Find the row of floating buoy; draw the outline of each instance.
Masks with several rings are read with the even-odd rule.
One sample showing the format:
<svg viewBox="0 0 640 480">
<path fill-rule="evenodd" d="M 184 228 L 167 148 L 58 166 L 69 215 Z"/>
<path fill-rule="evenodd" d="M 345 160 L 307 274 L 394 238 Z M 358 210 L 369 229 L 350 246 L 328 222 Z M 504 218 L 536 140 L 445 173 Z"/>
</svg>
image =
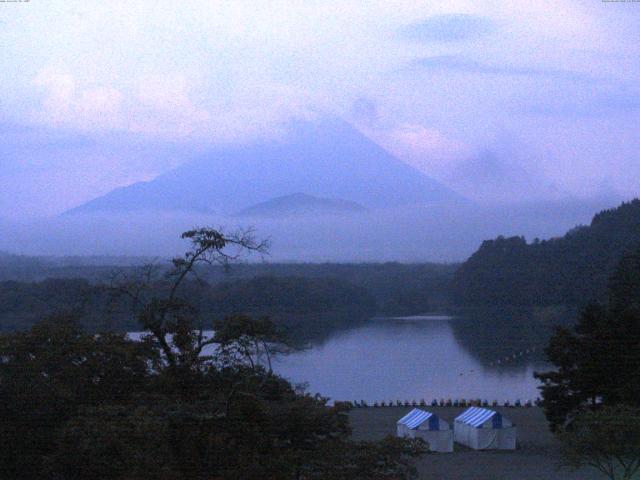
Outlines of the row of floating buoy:
<svg viewBox="0 0 640 480">
<path fill-rule="evenodd" d="M 511 355 L 507 355 L 504 359 L 499 359 L 494 362 L 490 362 L 489 366 L 500 365 L 507 362 L 512 361 L 526 354 L 534 353 L 536 351 L 536 347 L 534 345 L 534 347 L 520 351 Z"/>
<path fill-rule="evenodd" d="M 509 401 L 499 402 L 495 399 L 492 403 L 485 400 L 446 399 L 434 400 L 428 404 L 424 399 L 419 401 L 414 400 L 410 402 L 406 400 L 403 402 L 399 400 L 386 402 L 385 401 L 368 403 L 364 400 L 358 401 L 334 402 L 337 404 L 347 404 L 352 407 L 359 408 L 373 408 L 396 407 L 425 407 L 429 406 L 434 407 L 467 407 L 469 406 L 496 407 L 500 406 L 505 407 L 530 407 L 540 405 L 540 397 L 535 400 L 528 400 L 522 403 L 519 399 L 512 403 Z"/>
<path fill-rule="evenodd" d="M 534 347 L 517 352 L 511 355 L 507 355 L 506 357 L 490 362 L 489 365 L 491 367 L 498 366 L 503 364 L 517 359 L 525 355 L 535 353 L 536 349 L 535 345 Z M 459 373 L 458 376 L 462 376 L 466 374 L 470 374 L 475 373 L 474 369 L 467 370 L 469 371 Z"/>
</svg>

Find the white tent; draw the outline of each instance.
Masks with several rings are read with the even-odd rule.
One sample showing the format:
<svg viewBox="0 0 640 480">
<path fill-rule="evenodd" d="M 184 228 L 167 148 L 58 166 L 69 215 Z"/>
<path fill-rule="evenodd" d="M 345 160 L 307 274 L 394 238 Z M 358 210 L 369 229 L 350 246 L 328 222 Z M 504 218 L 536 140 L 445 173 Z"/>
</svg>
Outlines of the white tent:
<svg viewBox="0 0 640 480">
<path fill-rule="evenodd" d="M 471 407 L 466 410 L 454 420 L 454 437 L 456 442 L 477 450 L 496 449 L 514 450 L 516 447 L 516 429 L 512 422 L 495 411 L 478 407 Z"/>
<path fill-rule="evenodd" d="M 436 452 L 453 452 L 453 432 L 447 422 L 442 420 L 433 413 L 415 408 L 397 422 L 397 436 L 402 437 L 421 438 L 429 444 L 429 450 Z"/>
</svg>

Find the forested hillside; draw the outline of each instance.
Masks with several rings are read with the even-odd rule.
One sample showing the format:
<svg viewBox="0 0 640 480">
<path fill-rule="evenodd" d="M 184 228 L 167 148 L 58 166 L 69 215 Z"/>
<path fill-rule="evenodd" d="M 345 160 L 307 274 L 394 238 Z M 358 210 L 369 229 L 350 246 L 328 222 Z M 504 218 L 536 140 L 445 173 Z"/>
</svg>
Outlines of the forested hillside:
<svg viewBox="0 0 640 480">
<path fill-rule="evenodd" d="M 240 280 L 246 280 L 257 277 L 294 277 L 312 279 L 329 278 L 345 280 L 355 286 L 364 288 L 375 300 L 377 313 L 384 315 L 408 315 L 447 309 L 449 299 L 449 286 L 458 265 L 429 263 L 407 264 L 390 262 L 386 263 L 276 263 L 242 264 L 234 265 L 230 272 L 226 272 L 221 268 L 212 267 L 200 273 L 210 284 Z"/>
<path fill-rule="evenodd" d="M 184 297 L 196 310 L 204 325 L 212 325 L 214 321 L 233 314 L 250 314 L 258 316 L 270 316 L 275 322 L 294 329 L 300 327 L 315 332 L 323 332 L 332 327 L 352 325 L 373 315 L 376 310 L 376 303 L 367 290 L 340 279 L 323 278 L 319 279 L 260 277 L 250 280 L 238 280 L 217 285 L 195 282 L 185 285 Z M 137 317 L 132 314 L 128 298 L 118 295 L 115 290 L 104 284 L 93 284 L 83 279 L 49 279 L 39 283 L 0 282 L 0 331 L 26 330 L 47 316 L 63 314 L 73 316 L 88 330 L 132 331 L 140 328 Z M 151 285 L 150 295 L 160 295 L 166 288 L 164 281 Z"/>
<path fill-rule="evenodd" d="M 375 313 L 376 305 L 374 299 L 364 288 L 355 286 L 343 280 L 331 278 L 308 279 L 296 277 L 257 277 L 246 281 L 225 282 L 207 290 L 207 295 L 200 300 L 201 304 L 205 304 L 203 309 L 219 316 L 243 313 L 258 315 L 271 315 L 297 313 L 315 313 L 324 311 L 359 312 Z"/>
<path fill-rule="evenodd" d="M 640 244 L 640 200 L 636 199 L 616 208 L 603 211 L 595 215 L 590 225 L 574 228 L 562 237 L 528 243 L 523 237 L 499 238 L 483 242 L 481 246 L 455 273 L 452 288 L 453 297 L 456 304 L 464 306 L 475 305 L 551 305 L 560 304 L 581 306 L 591 301 L 605 300 L 610 276 L 617 263 L 623 255 Z"/>
<path fill-rule="evenodd" d="M 449 296 L 448 287 L 457 265 L 381 263 L 358 264 L 246 263 L 227 269 L 220 266 L 205 266 L 198 268 L 198 277 L 208 284 L 207 292 L 197 295 L 201 311 L 210 316 L 229 313 L 234 305 L 245 310 L 248 305 L 252 313 L 307 314 L 329 311 L 365 311 L 369 314 L 390 315 L 410 315 L 446 309 Z M 0 254 L 0 331 L 26 328 L 47 314 L 63 310 L 88 312 L 87 328 L 97 325 L 103 327 L 122 329 L 136 328 L 130 317 L 121 315 L 122 307 L 107 296 L 107 287 L 115 274 L 134 275 L 141 265 L 152 260 L 143 258 L 34 257 Z M 156 267 L 160 275 L 170 267 L 168 262 L 156 261 Z"/>
</svg>

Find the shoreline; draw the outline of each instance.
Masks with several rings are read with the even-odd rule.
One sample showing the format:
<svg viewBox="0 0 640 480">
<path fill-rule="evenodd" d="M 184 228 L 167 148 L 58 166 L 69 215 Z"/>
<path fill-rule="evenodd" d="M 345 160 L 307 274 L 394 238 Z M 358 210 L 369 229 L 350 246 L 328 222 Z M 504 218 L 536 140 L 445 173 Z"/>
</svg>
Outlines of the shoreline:
<svg viewBox="0 0 640 480">
<path fill-rule="evenodd" d="M 559 443 L 548 428 L 547 422 L 541 409 L 535 406 L 526 408 L 498 407 L 491 407 L 511 420 L 517 428 L 517 449 L 512 451 L 501 451 L 495 450 L 475 451 L 454 442 L 454 453 L 436 453 L 424 455 L 416 461 L 419 479 L 476 480 L 553 480 L 558 479 L 575 480 L 597 480 L 603 477 L 596 470 L 585 468 L 575 471 L 560 467 Z M 349 413 L 353 439 L 359 441 L 379 440 L 388 435 L 396 435 L 396 421 L 415 407 L 396 406 L 381 408 L 353 408 Z M 453 426 L 453 419 L 467 407 L 419 407 L 435 413 Z"/>
</svg>

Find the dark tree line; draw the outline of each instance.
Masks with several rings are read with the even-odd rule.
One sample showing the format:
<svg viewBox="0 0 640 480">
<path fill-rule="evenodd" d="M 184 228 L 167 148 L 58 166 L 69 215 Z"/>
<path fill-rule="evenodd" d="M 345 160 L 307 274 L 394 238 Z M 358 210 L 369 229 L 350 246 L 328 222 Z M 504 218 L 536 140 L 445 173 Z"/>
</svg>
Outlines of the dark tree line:
<svg viewBox="0 0 640 480">
<path fill-rule="evenodd" d="M 343 266 L 329 264 L 325 265 L 237 265 L 226 275 L 221 266 L 197 265 L 198 281 L 191 277 L 182 287 L 184 297 L 204 315 L 213 318 L 235 313 L 249 313 L 255 316 L 270 315 L 275 322 L 294 328 L 315 329 L 321 332 L 356 324 L 376 314 L 417 314 L 444 307 L 447 286 L 453 269 L 445 265 L 439 271 L 419 265 L 412 266 L 399 264 Z M 73 312 L 84 327 L 91 330 L 135 331 L 138 327 L 137 321 L 129 315 L 128 304 L 120 297 L 114 297 L 110 288 L 115 271 L 119 276 L 139 277 L 145 269 L 129 267 L 117 270 L 110 268 L 110 276 L 105 275 L 98 282 L 80 278 L 52 278 L 37 282 L 0 281 L 0 331 L 13 331 L 28 328 L 49 314 Z M 154 282 L 146 287 L 159 293 L 168 289 L 169 282 L 161 275 L 167 272 L 166 266 L 161 264 L 154 267 Z"/>
<path fill-rule="evenodd" d="M 525 306 L 560 305 L 584 306 L 590 302 L 606 300 L 609 278 L 622 254 L 640 245 L 640 200 L 636 199 L 611 210 L 606 210 L 595 215 L 590 225 L 573 229 L 561 238 L 527 243 L 523 237 L 499 238 L 485 242 L 456 272 L 452 286 L 453 298 L 458 305 L 521 305 Z"/>
<path fill-rule="evenodd" d="M 202 315 L 212 318 L 238 313 L 249 313 L 256 316 L 271 315 L 275 321 L 293 327 L 309 327 L 311 323 L 331 322 L 339 318 L 343 326 L 351 325 L 376 313 L 376 304 L 372 296 L 365 290 L 340 279 L 324 278 L 309 279 L 285 277 L 281 278 L 260 277 L 254 279 L 233 281 L 214 285 L 189 279 L 183 286 L 183 295 Z M 45 316 L 57 313 L 73 313 L 85 328 L 91 330 L 134 331 L 140 328 L 136 319 L 129 314 L 129 304 L 125 298 L 114 296 L 109 284 L 93 284 L 83 279 L 49 279 L 38 283 L 0 282 L 0 331 L 13 331 L 29 328 Z M 159 294 L 169 289 L 166 278 L 157 278 L 147 288 Z"/>
<path fill-rule="evenodd" d="M 575 326 L 571 328 L 558 328 L 546 350 L 547 356 L 557 369 L 535 375 L 542 381 L 543 406 L 553 429 L 559 429 L 566 425 L 583 410 L 598 409 L 604 406 L 626 405 L 640 408 L 640 248 L 623 256 L 610 280 L 609 299 L 607 303 L 590 305 L 584 308 Z"/>
<path fill-rule="evenodd" d="M 446 265 L 426 263 L 419 264 L 383 263 L 340 264 L 330 263 L 315 264 L 303 263 L 266 263 L 237 263 L 230 271 L 218 265 L 198 265 L 197 275 L 211 287 L 223 283 L 240 285 L 255 278 L 264 278 L 287 279 L 298 278 L 312 283 L 322 280 L 331 281 L 339 279 L 353 286 L 363 288 L 374 299 L 376 313 L 396 315 L 414 314 L 443 309 L 449 304 L 449 285 L 457 265 L 453 264 Z M 134 265 L 146 260 L 138 258 L 111 258 L 76 257 L 66 258 L 30 257 L 4 254 L 0 253 L 0 289 L 20 288 L 26 291 L 48 279 L 55 286 L 55 279 L 66 280 L 76 280 L 83 279 L 95 286 L 109 284 L 114 271 L 134 273 L 137 269 Z M 171 266 L 161 261 L 157 268 L 166 270 Z M 61 288 L 65 288 L 65 283 L 60 283 Z"/>
<path fill-rule="evenodd" d="M 129 303 L 132 313 L 146 333 L 141 342 L 130 341 L 123 334 L 86 332 L 69 314 L 40 322 L 29 330 L 0 336 L 0 477 L 10 479 L 183 479 L 389 479 L 410 478 L 415 472 L 410 459 L 426 452 L 423 442 L 389 438 L 381 442 L 366 443 L 350 441 L 346 405 L 327 406 L 327 399 L 304 392 L 273 373 L 269 365 L 274 355 L 285 354 L 291 347 L 284 332 L 268 319 L 255 319 L 245 315 L 227 317 L 221 320 L 203 319 L 187 298 L 196 264 L 226 263 L 244 251 L 262 251 L 264 246 L 245 233 L 226 235 L 206 228 L 184 233 L 192 247 L 185 256 L 176 258 L 161 290 L 155 287 L 158 274 L 150 269 L 140 275 L 120 277 L 112 286 L 113 292 Z M 204 333 L 214 327 L 214 337 Z"/>
<path fill-rule="evenodd" d="M 231 281 L 246 280 L 256 277 L 322 279 L 341 279 L 355 286 L 365 289 L 375 300 L 377 313 L 382 314 L 400 315 L 422 313 L 447 308 L 449 301 L 449 285 L 458 264 L 436 264 L 430 263 L 406 264 L 388 262 L 384 263 L 339 264 L 331 263 L 309 264 L 272 264 L 268 263 L 239 265 L 230 272 Z M 230 281 L 229 276 L 219 268 L 212 268 L 203 272 L 204 277 L 212 283 Z"/>
<path fill-rule="evenodd" d="M 313 279 L 294 277 L 257 277 L 252 279 L 218 284 L 209 291 L 205 301 L 209 310 L 218 314 L 228 314 L 246 312 L 257 314 L 300 313 L 315 313 L 327 310 L 361 312 L 372 314 L 376 312 L 376 302 L 366 289 L 354 285 L 344 280 L 336 278 L 319 278 Z"/>
<path fill-rule="evenodd" d="M 596 469 L 612 480 L 632 480 L 640 469 L 640 248 L 622 255 L 609 283 L 608 302 L 600 304 L 592 304 L 584 308 L 574 328 L 559 328 L 552 337 L 546 350 L 547 357 L 555 366 L 555 370 L 535 374 L 542 382 L 542 405 L 551 426 L 562 442 L 562 451 L 567 465 L 574 467 L 589 466 Z"/>
</svg>

